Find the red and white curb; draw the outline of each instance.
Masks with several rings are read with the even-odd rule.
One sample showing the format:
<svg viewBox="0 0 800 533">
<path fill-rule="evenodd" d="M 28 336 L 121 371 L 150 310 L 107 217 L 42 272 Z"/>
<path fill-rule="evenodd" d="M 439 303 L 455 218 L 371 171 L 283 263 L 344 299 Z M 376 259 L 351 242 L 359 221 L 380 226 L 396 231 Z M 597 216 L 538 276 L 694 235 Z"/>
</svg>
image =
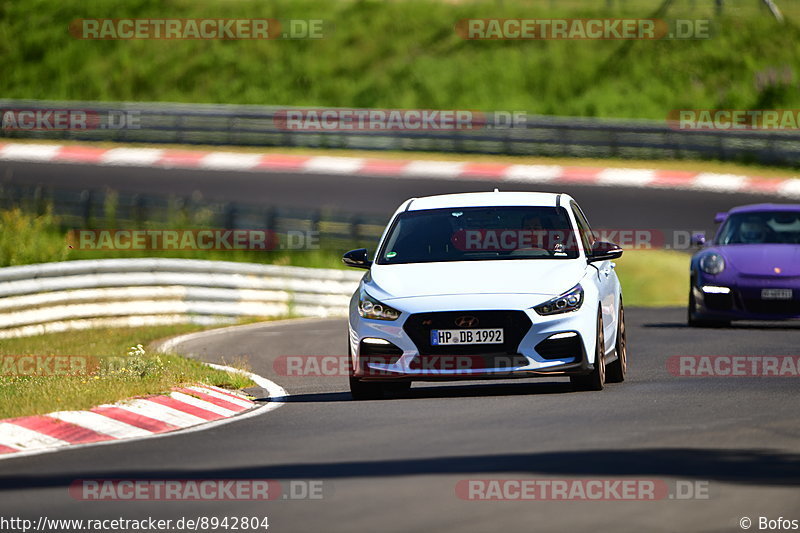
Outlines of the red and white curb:
<svg viewBox="0 0 800 533">
<path fill-rule="evenodd" d="M 260 376 L 219 365 L 209 365 L 218 369 L 243 373 L 269 392 L 272 401 L 260 407 L 242 394 L 208 385 L 198 385 L 173 388 L 169 394 L 130 399 L 113 404 L 103 405 L 84 411 L 61 411 L 42 415 L 0 420 L 0 459 L 50 452 L 78 446 L 104 444 L 170 435 L 179 432 L 202 430 L 225 423 L 260 414 L 281 406 L 280 399 L 288 395 L 280 386 Z"/>
<path fill-rule="evenodd" d="M 471 179 L 515 183 L 538 183 L 694 190 L 707 192 L 763 194 L 789 198 L 800 198 L 800 178 L 787 179 L 702 172 L 650 169 L 611 168 L 551 165 L 530 165 L 459 161 L 411 160 L 275 154 L 267 154 L 146 148 L 101 148 L 88 145 L 76 145 L 0 143 L 0 160 L 27 162 L 46 162 L 143 167 L 262 172 L 285 172 L 338 174 L 371 177 L 440 179 L 444 180 Z"/>
</svg>

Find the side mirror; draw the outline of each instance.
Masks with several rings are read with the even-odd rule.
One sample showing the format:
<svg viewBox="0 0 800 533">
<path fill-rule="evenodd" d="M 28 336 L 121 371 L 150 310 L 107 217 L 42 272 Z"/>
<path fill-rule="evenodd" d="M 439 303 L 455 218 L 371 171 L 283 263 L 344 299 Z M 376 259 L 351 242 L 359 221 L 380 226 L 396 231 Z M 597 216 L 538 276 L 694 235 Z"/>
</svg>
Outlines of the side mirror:
<svg viewBox="0 0 800 533">
<path fill-rule="evenodd" d="M 725 212 L 720 212 L 715 215 L 714 222 L 718 224 L 724 222 L 727 218 L 729 213 Z"/>
<path fill-rule="evenodd" d="M 367 249 L 363 248 L 361 249 L 351 250 L 344 254 L 342 260 L 345 265 L 358 268 L 369 269 L 373 263 L 368 258 Z"/>
<path fill-rule="evenodd" d="M 704 233 L 696 233 L 692 235 L 691 240 L 691 244 L 694 246 L 700 247 L 706 244 L 706 238 Z"/>
<path fill-rule="evenodd" d="M 589 263 L 594 262 L 616 259 L 622 256 L 624 250 L 614 243 L 601 241 L 596 241 L 592 247 L 591 251 L 587 258 Z"/>
</svg>

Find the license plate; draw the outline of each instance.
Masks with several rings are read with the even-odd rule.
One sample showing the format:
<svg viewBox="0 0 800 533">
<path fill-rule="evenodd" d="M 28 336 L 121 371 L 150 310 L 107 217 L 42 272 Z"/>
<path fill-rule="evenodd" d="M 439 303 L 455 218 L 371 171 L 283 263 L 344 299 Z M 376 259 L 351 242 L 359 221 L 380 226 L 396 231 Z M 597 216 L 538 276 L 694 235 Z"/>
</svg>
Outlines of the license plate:
<svg viewBox="0 0 800 533">
<path fill-rule="evenodd" d="M 793 295 L 793 289 L 762 289 L 761 294 L 761 299 L 766 300 L 788 300 L 792 299 Z"/>
<path fill-rule="evenodd" d="M 502 344 L 504 341 L 504 330 L 501 328 L 484 328 L 480 329 L 437 329 L 431 330 L 431 346 L 446 345 L 469 345 L 492 344 Z"/>
</svg>

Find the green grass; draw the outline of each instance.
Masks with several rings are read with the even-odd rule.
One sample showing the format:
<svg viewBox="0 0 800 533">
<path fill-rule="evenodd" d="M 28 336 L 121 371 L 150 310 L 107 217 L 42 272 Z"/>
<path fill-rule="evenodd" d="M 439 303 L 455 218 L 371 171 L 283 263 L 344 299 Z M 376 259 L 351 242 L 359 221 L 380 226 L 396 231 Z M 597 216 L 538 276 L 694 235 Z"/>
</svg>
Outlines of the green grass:
<svg viewBox="0 0 800 533">
<path fill-rule="evenodd" d="M 617 262 L 617 273 L 621 282 L 626 306 L 660 307 L 673 306 L 686 306 L 688 302 L 689 272 L 690 255 L 682 252 L 663 250 L 628 250 Z"/>
<path fill-rule="evenodd" d="M 274 251 L 223 250 L 185 250 L 165 251 L 131 250 L 83 250 L 71 247 L 67 231 L 60 228 L 59 219 L 48 212 L 42 215 L 37 215 L 27 210 L 16 208 L 0 211 L 0 267 L 70 260 L 149 257 L 178 258 L 246 262 L 317 268 L 344 268 L 341 261 L 341 253 L 347 249 L 322 249 Z M 162 225 L 171 229 L 186 227 L 199 228 L 184 221 L 180 225 L 166 224 Z M 147 229 L 156 229 L 156 225 L 148 224 Z"/>
<path fill-rule="evenodd" d="M 65 235 L 58 230 L 56 217 L 49 213 L 37 216 L 30 214 L 18 208 L 7 210 L 0 210 L 0 267 L 45 262 L 62 261 L 69 258 L 69 249 L 66 244 Z"/>
<path fill-rule="evenodd" d="M 0 94 L 9 98 L 199 102 L 245 104 L 496 110 L 516 110 L 558 115 L 664 119 L 670 109 L 751 108 L 800 108 L 800 9 L 796 2 L 779 2 L 789 22 L 780 26 L 756 0 L 726 0 L 724 14 L 717 19 L 712 1 L 675 0 L 662 18 L 715 18 L 715 37 L 705 40 L 617 41 L 464 41 L 454 31 L 454 23 L 463 18 L 652 17 L 659 2 L 633 0 L 624 2 L 519 0 L 514 2 L 417 0 L 399 1 L 355 0 L 242 0 L 223 2 L 204 0 L 28 0 L 21 2 L 1 0 L 0 5 L 0 55 L 3 59 Z M 74 18 L 110 18 L 157 18 L 234 17 L 322 19 L 335 27 L 324 39 L 291 41 L 153 40 L 101 41 L 73 39 L 66 30 Z"/>
<path fill-rule="evenodd" d="M 193 325 L 153 327 L 101 329 L 58 333 L 25 338 L 3 340 L 0 350 L 0 356 L 13 355 L 69 355 L 98 356 L 99 367 L 87 374 L 64 376 L 36 376 L 0 375 L 0 419 L 46 413 L 61 410 L 79 410 L 136 396 L 164 393 L 175 385 L 201 383 L 232 389 L 239 389 L 255 385 L 249 379 L 240 375 L 213 369 L 197 361 L 174 355 L 147 353 L 147 348 L 130 350 L 140 344 L 146 346 L 150 341 L 203 328 Z M 242 367 L 241 362 L 233 361 L 228 366 Z"/>
</svg>

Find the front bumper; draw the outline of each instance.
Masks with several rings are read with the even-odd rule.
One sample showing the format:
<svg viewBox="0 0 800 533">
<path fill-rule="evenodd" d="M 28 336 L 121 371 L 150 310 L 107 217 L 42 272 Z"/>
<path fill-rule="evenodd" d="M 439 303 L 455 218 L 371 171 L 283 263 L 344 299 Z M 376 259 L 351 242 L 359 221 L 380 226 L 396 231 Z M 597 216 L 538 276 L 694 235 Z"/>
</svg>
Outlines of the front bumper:
<svg viewBox="0 0 800 533">
<path fill-rule="evenodd" d="M 713 280 L 708 280 L 692 283 L 692 289 L 695 301 L 694 316 L 699 319 L 722 320 L 785 320 L 800 319 L 800 283 L 787 281 L 779 279 L 771 279 L 754 282 L 723 283 Z M 774 300 L 762 299 L 761 290 L 770 288 L 793 289 L 793 299 L 785 300 Z M 730 292 L 722 294 L 707 294 L 701 288 L 707 285 L 729 287 Z"/>
<path fill-rule="evenodd" d="M 508 303 L 517 304 L 504 308 L 493 307 L 498 298 L 471 297 L 463 302 L 463 310 L 454 311 L 453 299 L 416 299 L 401 306 L 395 300 L 390 304 L 402 311 L 401 317 L 395 321 L 363 319 L 352 304 L 350 316 L 350 352 L 352 356 L 352 375 L 364 381 L 440 381 L 520 378 L 548 376 L 581 375 L 592 371 L 594 362 L 597 308 L 591 309 L 587 301 L 578 311 L 543 317 L 514 298 L 507 298 Z M 457 328 L 453 319 L 464 315 L 477 317 L 481 327 L 504 327 L 505 342 L 501 345 L 453 346 L 432 346 L 429 341 L 431 329 Z M 547 341 L 555 334 L 572 334 L 559 342 Z M 374 344 L 375 338 L 392 344 Z M 530 296 L 523 301 L 530 305 Z"/>
</svg>

